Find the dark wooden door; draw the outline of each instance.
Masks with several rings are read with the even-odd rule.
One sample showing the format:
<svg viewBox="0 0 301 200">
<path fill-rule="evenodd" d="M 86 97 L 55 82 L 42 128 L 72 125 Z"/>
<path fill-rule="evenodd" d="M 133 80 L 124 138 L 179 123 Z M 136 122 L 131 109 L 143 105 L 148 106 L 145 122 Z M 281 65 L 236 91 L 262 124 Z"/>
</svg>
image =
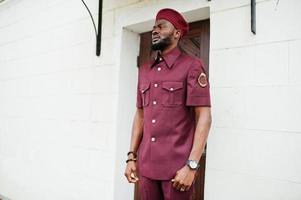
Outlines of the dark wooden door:
<svg viewBox="0 0 301 200">
<path fill-rule="evenodd" d="M 180 49 L 184 52 L 188 54 L 193 55 L 202 59 L 205 65 L 205 69 L 208 75 L 209 57 L 210 23 L 209 19 L 195 22 L 189 24 L 189 33 L 181 41 L 179 45 Z M 204 186 L 205 174 L 206 152 L 206 146 L 205 150 L 202 155 L 200 162 L 201 167 L 199 168 L 195 184 L 193 193 L 192 200 L 204 200 Z M 140 52 L 137 60 L 138 62 L 138 66 L 150 60 L 154 56 L 154 52 L 152 52 L 151 47 L 151 32 L 148 32 L 140 34 Z M 135 186 L 135 200 L 141 200 L 139 193 L 139 182 Z"/>
</svg>

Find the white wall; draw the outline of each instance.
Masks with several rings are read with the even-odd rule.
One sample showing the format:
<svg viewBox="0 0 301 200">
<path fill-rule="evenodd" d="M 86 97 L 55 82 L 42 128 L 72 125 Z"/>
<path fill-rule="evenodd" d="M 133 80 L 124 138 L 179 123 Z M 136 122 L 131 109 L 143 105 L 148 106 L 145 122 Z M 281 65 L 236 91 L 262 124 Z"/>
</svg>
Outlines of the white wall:
<svg viewBox="0 0 301 200">
<path fill-rule="evenodd" d="M 301 149 L 300 145 L 301 139 L 301 126 L 300 122 L 301 112 L 301 88 L 299 75 L 301 71 L 300 64 L 301 40 L 300 12 L 301 2 L 296 0 L 279 1 L 278 7 L 276 0 L 257 2 L 257 36 L 252 35 L 250 28 L 250 7 L 241 1 L 230 1 L 226 5 L 225 1 L 212 1 L 211 11 L 211 32 L 210 77 L 212 89 L 213 127 L 208 144 L 205 192 L 206 200 L 214 200 L 225 199 L 238 200 L 242 199 L 247 200 L 255 199 L 262 200 L 301 200 Z"/>
<path fill-rule="evenodd" d="M 65 200 L 85 199 L 94 200 L 113 198 L 113 184 L 115 141 L 115 127 L 117 107 L 118 71 L 114 55 L 115 39 L 113 27 L 114 23 L 114 11 L 108 7 L 108 1 L 104 1 L 102 56 L 97 58 L 95 54 L 95 37 L 93 27 L 88 14 L 80 0 L 54 0 L 50 1 L 32 0 L 9 0 L 0 6 L 0 194 L 14 200 L 46 200 L 50 199 Z M 93 13 L 97 23 L 98 0 L 88 0 L 87 3 Z"/>
<path fill-rule="evenodd" d="M 139 35 L 126 29 L 124 29 L 122 33 L 121 50 L 120 64 L 119 83 L 118 110 L 118 116 L 116 138 L 116 159 L 115 164 L 116 168 L 115 170 L 114 199 L 133 199 L 133 185 L 127 182 L 124 175 L 126 154 L 129 150 L 130 142 L 129 136 L 130 137 L 135 108 L 136 100 L 136 90 L 138 74 L 136 58 L 139 53 L 139 44 L 140 40 Z"/>
</svg>

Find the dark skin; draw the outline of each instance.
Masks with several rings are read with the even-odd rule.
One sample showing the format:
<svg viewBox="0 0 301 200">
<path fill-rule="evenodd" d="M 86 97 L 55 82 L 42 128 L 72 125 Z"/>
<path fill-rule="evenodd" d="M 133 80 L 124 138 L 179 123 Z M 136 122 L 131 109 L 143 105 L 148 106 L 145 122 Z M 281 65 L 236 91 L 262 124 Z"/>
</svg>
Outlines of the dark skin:
<svg viewBox="0 0 301 200">
<path fill-rule="evenodd" d="M 211 107 L 194 107 L 196 123 L 196 129 L 194 135 L 193 145 L 188 160 L 200 160 L 203 151 L 208 137 L 212 119 L 211 116 Z M 161 53 L 164 55 L 177 46 L 181 36 L 181 31 L 176 29 L 169 21 L 163 19 L 157 20 L 153 28 L 152 35 L 152 44 L 157 43 L 167 38 L 168 38 L 168 44 L 165 48 L 161 49 Z M 174 188 L 181 191 L 185 191 L 189 190 L 195 179 L 197 171 L 191 169 L 186 165 L 179 169 L 176 173 L 175 177 L 171 181 Z M 137 152 L 140 143 L 142 138 L 143 132 L 143 109 L 137 108 L 133 122 L 131 139 L 130 150 L 131 151 Z M 131 161 L 127 163 L 124 175 L 125 175 L 129 183 L 135 183 L 138 181 L 137 166 L 136 162 Z M 129 158 L 133 158 L 133 154 L 129 154 Z"/>
<path fill-rule="evenodd" d="M 167 53 L 178 45 L 178 41 L 180 40 L 181 35 L 181 31 L 176 29 L 175 28 L 169 21 L 162 19 L 161 20 L 157 20 L 154 26 L 153 25 L 152 36 L 152 42 L 153 46 L 154 44 L 162 42 L 163 39 L 169 38 L 169 42 L 168 46 L 163 49 L 161 49 L 161 54 L 163 54 L 163 55 Z"/>
</svg>

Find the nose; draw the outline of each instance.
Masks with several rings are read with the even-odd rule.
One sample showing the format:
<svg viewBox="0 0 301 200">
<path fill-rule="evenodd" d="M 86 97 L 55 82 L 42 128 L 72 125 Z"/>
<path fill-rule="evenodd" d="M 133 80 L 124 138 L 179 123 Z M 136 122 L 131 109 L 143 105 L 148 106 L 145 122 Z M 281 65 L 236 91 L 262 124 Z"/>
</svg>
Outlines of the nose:
<svg viewBox="0 0 301 200">
<path fill-rule="evenodd" d="M 159 34 L 158 28 L 154 28 L 152 31 L 152 35 L 154 36 Z"/>
<path fill-rule="evenodd" d="M 152 37 L 154 37 L 158 35 L 158 33 L 156 32 L 152 32 Z"/>
</svg>

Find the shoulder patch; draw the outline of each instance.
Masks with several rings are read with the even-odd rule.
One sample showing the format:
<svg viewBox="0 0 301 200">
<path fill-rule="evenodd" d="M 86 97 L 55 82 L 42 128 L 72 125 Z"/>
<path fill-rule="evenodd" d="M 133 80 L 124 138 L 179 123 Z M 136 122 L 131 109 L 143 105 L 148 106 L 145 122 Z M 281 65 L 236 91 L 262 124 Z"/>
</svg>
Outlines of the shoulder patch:
<svg viewBox="0 0 301 200">
<path fill-rule="evenodd" d="M 206 87 L 207 85 L 207 77 L 205 73 L 201 73 L 198 78 L 198 84 L 202 87 Z"/>
</svg>

